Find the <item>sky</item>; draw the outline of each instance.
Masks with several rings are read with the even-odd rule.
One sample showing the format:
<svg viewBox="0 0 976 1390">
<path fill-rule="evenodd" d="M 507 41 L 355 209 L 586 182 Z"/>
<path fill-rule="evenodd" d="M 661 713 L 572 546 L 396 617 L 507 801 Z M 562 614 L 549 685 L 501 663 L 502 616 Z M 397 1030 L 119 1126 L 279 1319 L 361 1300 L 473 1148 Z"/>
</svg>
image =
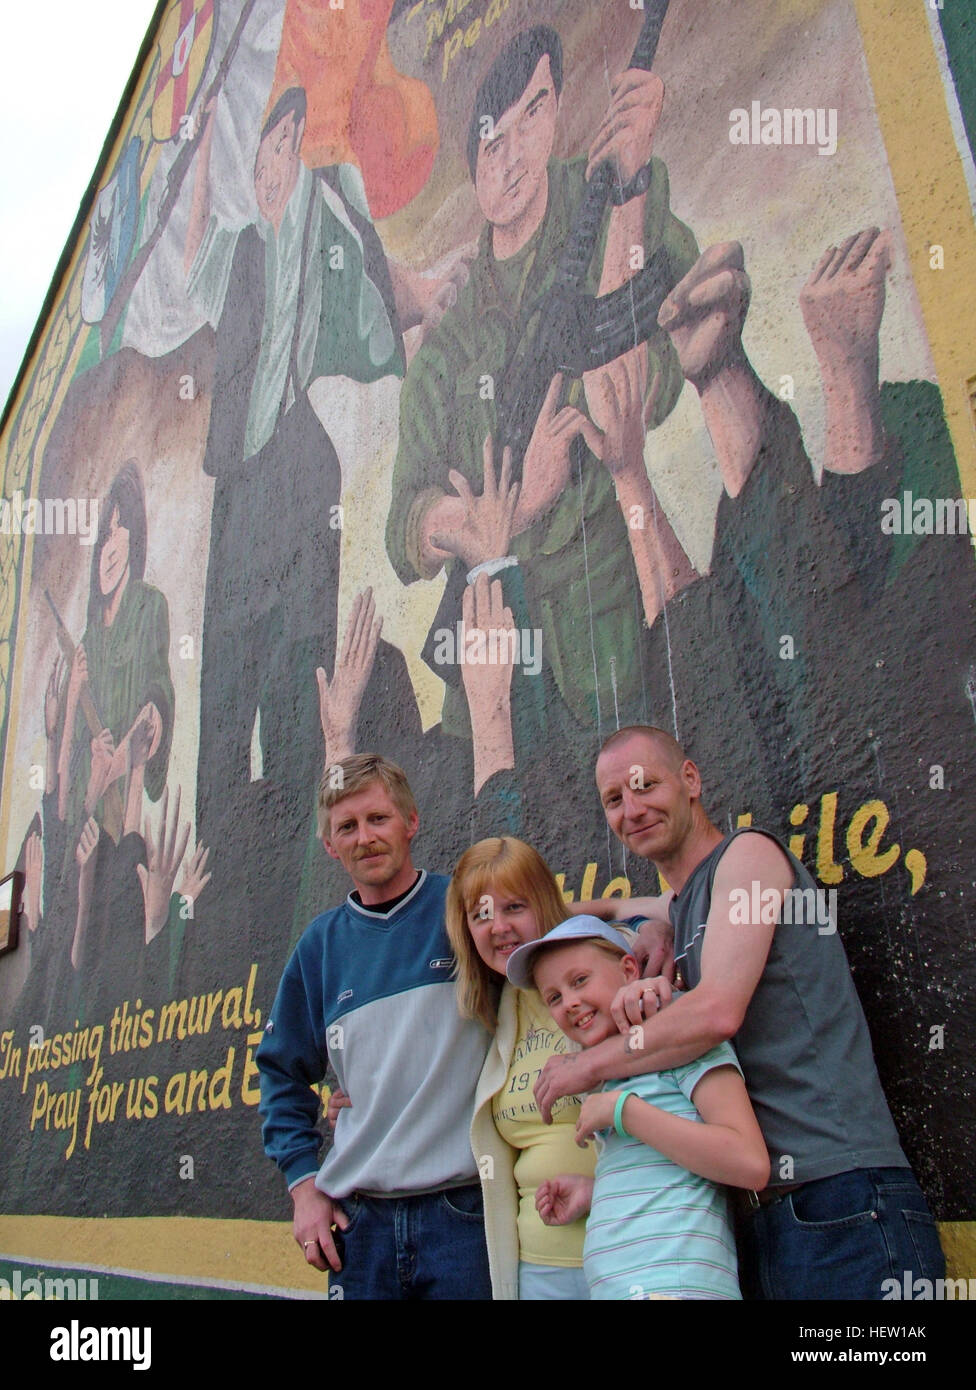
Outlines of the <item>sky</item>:
<svg viewBox="0 0 976 1390">
<path fill-rule="evenodd" d="M 156 6 L 156 0 L 39 0 L 33 2 L 4 5 L 4 74 L 0 89 L 0 127 L 4 132 L 4 156 L 0 170 L 0 411 L 6 402 L 58 262 Z"/>
</svg>

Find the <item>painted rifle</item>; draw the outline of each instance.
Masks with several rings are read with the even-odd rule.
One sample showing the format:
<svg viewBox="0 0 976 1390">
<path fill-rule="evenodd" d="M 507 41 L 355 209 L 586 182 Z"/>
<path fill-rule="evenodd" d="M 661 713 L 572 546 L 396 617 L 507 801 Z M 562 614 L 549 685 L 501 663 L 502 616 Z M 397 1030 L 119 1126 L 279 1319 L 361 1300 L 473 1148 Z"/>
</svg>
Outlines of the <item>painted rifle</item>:
<svg viewBox="0 0 976 1390">
<path fill-rule="evenodd" d="M 560 371 L 573 378 L 605 365 L 645 340 L 657 326 L 657 314 L 671 287 L 666 278 L 668 257 L 661 247 L 641 271 L 620 288 L 603 296 L 588 295 L 583 288 L 599 235 L 614 176 L 610 162 L 604 162 L 592 174 L 561 257 L 552 286 L 540 300 L 537 325 L 530 353 L 517 352 L 495 396 L 499 425 L 497 446 L 512 448 L 512 479 L 521 478 L 522 462 L 551 381 Z M 651 70 L 670 0 L 648 0 L 644 23 L 628 67 Z"/>
</svg>

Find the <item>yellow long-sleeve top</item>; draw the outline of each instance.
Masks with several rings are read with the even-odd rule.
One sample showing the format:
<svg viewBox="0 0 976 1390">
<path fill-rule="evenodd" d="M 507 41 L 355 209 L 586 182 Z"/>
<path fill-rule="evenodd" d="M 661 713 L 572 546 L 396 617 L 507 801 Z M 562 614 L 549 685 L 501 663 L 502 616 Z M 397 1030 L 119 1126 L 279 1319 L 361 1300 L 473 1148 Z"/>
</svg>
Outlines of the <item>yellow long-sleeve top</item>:
<svg viewBox="0 0 976 1390">
<path fill-rule="evenodd" d="M 581 1266 L 585 1223 L 583 1219 L 564 1227 L 549 1227 L 540 1221 L 535 1208 L 536 1189 L 544 1179 L 563 1173 L 593 1174 L 595 1156 L 591 1146 L 581 1150 L 573 1140 L 580 1107 L 579 1097 L 565 1097 L 554 1106 L 553 1125 L 543 1124 L 532 1092 L 539 1073 L 550 1057 L 576 1050 L 558 1029 L 536 992 L 520 991 L 505 983 L 500 1000 L 497 1030 L 479 1079 L 471 1131 L 472 1144 L 482 1181 L 488 1251 L 494 1299 L 517 1299 L 518 1261 L 557 1266 Z"/>
</svg>

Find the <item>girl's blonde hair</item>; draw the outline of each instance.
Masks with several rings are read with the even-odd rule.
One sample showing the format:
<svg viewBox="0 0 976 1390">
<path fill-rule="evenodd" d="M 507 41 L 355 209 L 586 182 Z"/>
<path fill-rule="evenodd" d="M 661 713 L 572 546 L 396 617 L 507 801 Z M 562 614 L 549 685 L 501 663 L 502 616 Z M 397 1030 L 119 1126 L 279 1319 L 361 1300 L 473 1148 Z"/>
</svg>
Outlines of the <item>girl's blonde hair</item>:
<svg viewBox="0 0 976 1390">
<path fill-rule="evenodd" d="M 542 958 L 563 946 L 568 947 L 580 945 L 590 946 L 617 961 L 621 961 L 626 956 L 634 953 L 602 938 L 593 937 L 591 938 L 568 938 L 564 941 L 556 942 L 545 952 L 537 953 L 531 963 L 531 972 L 533 981 L 535 985 L 535 971 Z M 611 923 L 610 925 L 616 926 L 619 924 Z"/>
<path fill-rule="evenodd" d="M 458 862 L 448 889 L 446 907 L 446 926 L 456 961 L 455 969 L 459 1011 L 463 1017 L 477 1018 L 492 1032 L 496 1026 L 500 979 L 479 956 L 468 926 L 468 913 L 477 910 L 483 895 L 500 892 L 525 900 L 532 911 L 541 934 L 546 934 L 567 917 L 566 903 L 551 870 L 535 849 L 518 838 L 503 836 L 480 841 L 467 850 Z"/>
</svg>

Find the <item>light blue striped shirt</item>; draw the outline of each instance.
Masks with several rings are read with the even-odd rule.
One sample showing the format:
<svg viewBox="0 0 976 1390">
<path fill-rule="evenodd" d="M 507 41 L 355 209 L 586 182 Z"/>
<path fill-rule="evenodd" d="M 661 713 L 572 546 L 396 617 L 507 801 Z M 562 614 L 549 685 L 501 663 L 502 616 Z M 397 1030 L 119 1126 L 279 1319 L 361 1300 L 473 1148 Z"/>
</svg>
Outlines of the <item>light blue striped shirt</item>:
<svg viewBox="0 0 976 1390">
<path fill-rule="evenodd" d="M 584 1271 L 594 1300 L 642 1299 L 654 1294 L 696 1299 L 739 1299 L 736 1250 L 724 1188 L 687 1171 L 635 1138 L 620 1138 L 612 1128 L 599 1138 L 594 1190 L 584 1245 Z M 673 1069 L 605 1083 L 604 1090 L 625 1089 L 668 1113 L 702 1122 L 691 1099 L 695 1086 L 709 1070 L 725 1065 L 738 1066 L 733 1048 L 723 1041 L 694 1062 Z"/>
</svg>

